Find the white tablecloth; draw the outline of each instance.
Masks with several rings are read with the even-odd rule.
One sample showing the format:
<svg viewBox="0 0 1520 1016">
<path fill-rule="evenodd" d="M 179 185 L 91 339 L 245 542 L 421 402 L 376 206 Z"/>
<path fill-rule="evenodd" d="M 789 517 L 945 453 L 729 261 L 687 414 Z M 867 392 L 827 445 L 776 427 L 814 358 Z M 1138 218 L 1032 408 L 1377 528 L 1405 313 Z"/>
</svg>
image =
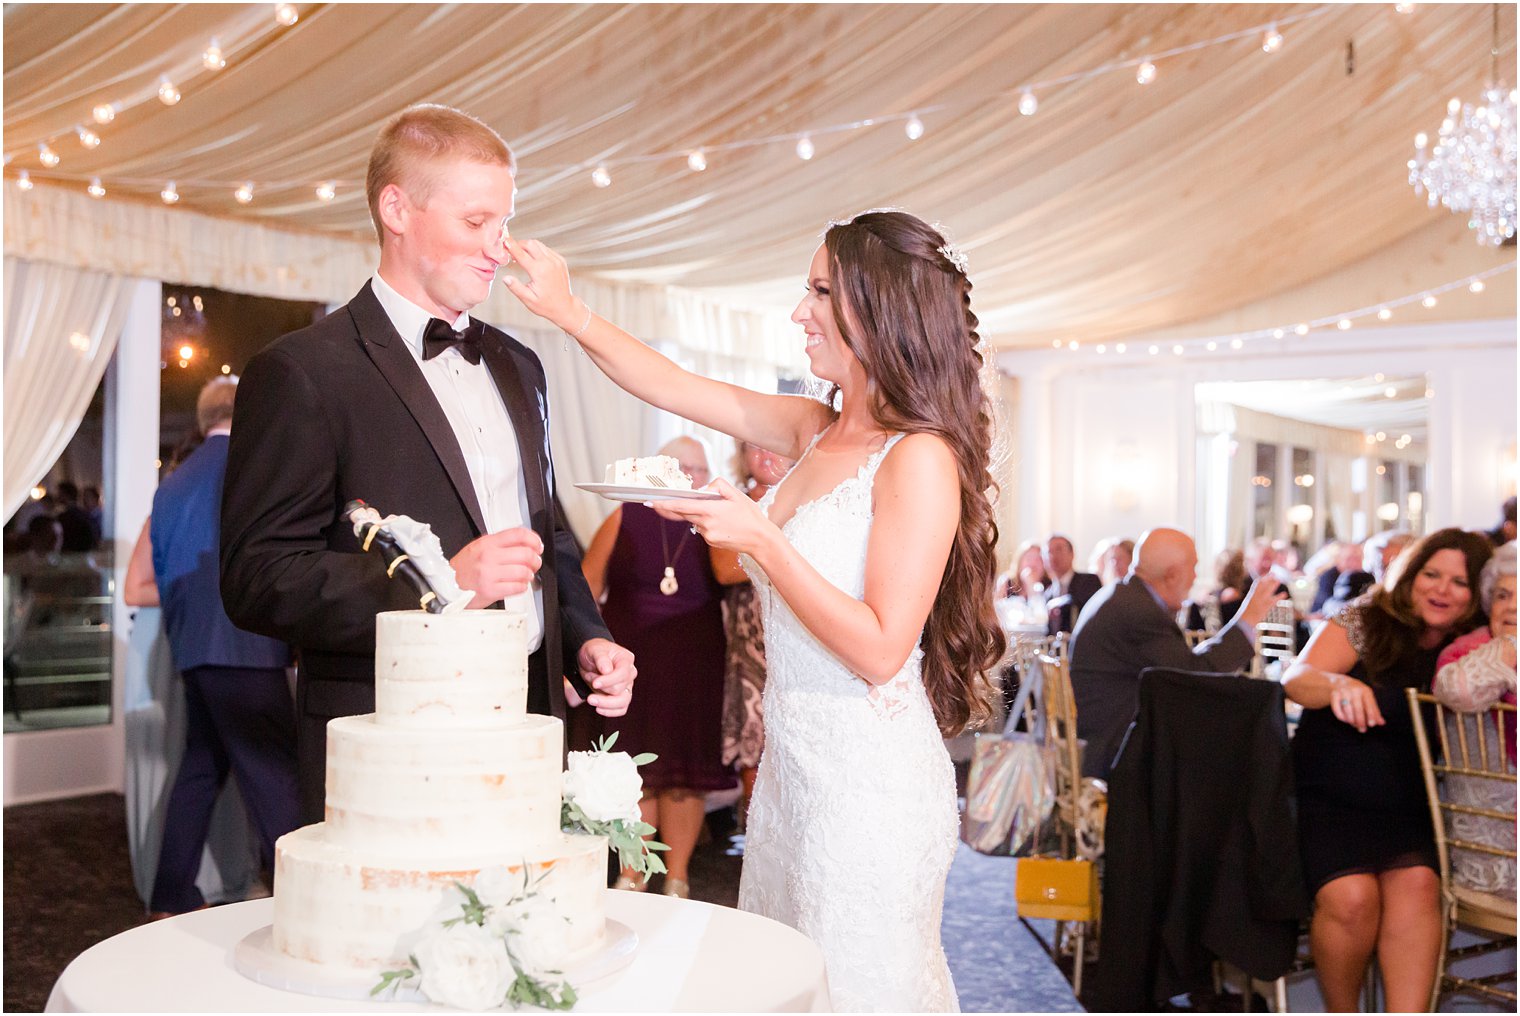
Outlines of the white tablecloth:
<svg viewBox="0 0 1520 1016">
<path fill-rule="evenodd" d="M 828 1012 L 830 1003 L 822 955 L 816 944 L 794 929 L 755 915 L 709 904 L 654 895 L 607 890 L 606 915 L 638 931 L 639 947 L 629 967 L 585 987 L 574 1011 L 741 1011 Z M 350 1002 L 276 990 L 250 981 L 232 968 L 232 949 L 245 935 L 271 922 L 274 901 L 265 899 L 213 908 L 138 927 L 96 945 L 72 961 L 54 985 L 46 1012 L 160 1011 L 437 1011 L 442 1007 L 390 1002 Z"/>
</svg>

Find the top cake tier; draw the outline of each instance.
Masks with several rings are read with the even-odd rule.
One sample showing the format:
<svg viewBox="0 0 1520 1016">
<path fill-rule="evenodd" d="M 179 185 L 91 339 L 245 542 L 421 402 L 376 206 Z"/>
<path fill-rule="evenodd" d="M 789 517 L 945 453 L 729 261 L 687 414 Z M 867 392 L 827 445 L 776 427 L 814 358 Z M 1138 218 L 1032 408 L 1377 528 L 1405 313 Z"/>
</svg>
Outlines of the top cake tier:
<svg viewBox="0 0 1520 1016">
<path fill-rule="evenodd" d="M 527 676 L 526 625 L 522 613 L 500 610 L 468 610 L 450 614 L 435 614 L 416 610 L 383 612 L 377 615 L 375 692 L 377 724 L 432 729 L 456 727 L 511 726 L 526 714 Z"/>
</svg>

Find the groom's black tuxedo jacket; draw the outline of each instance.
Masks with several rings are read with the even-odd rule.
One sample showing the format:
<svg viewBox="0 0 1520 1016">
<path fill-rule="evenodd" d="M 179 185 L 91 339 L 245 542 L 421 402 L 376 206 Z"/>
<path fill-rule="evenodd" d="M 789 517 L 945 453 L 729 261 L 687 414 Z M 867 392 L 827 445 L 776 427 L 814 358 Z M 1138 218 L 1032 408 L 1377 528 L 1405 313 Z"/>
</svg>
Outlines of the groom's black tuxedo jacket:
<svg viewBox="0 0 1520 1016">
<path fill-rule="evenodd" d="M 417 595 L 401 579 L 388 579 L 380 555 L 365 552 L 340 514 L 348 500 L 361 497 L 383 514 L 404 514 L 430 525 L 449 558 L 485 531 L 483 515 L 454 432 L 422 372 L 368 284 L 346 306 L 305 329 L 284 336 L 249 361 L 236 397 L 221 515 L 221 591 L 229 617 L 242 628 L 284 640 L 299 652 L 297 696 L 303 810 L 308 821 L 321 819 L 327 719 L 373 711 L 375 615 L 381 610 L 417 608 Z M 503 332 L 487 326 L 481 351 L 515 428 L 532 526 L 543 540 L 544 639 L 529 661 L 529 710 L 563 716 L 562 674 L 575 672 L 578 649 L 591 638 L 610 637 L 580 570 L 580 555 L 572 534 L 556 524 L 544 371 L 536 355 Z"/>
</svg>

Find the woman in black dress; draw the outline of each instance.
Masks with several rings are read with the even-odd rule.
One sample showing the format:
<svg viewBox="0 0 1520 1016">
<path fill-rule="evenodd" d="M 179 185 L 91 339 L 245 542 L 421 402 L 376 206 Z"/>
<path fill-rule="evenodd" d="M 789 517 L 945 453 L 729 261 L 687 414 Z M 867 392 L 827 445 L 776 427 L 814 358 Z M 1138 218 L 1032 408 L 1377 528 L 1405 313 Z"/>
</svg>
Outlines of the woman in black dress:
<svg viewBox="0 0 1520 1016">
<path fill-rule="evenodd" d="M 1305 707 L 1293 745 L 1298 800 L 1300 845 L 1306 884 L 1314 896 L 1311 948 L 1327 1011 L 1357 1011 L 1357 995 L 1369 959 L 1376 950 L 1385 987 L 1388 1012 L 1425 1010 L 1435 975 L 1440 938 L 1439 881 L 1432 827 L 1405 692 L 1407 686 L 1429 691 L 1440 649 L 1482 620 L 1476 582 L 1492 547 L 1482 535 L 1451 528 L 1432 533 L 1404 552 L 1378 587 L 1347 606 L 1316 633 L 1283 680 L 1287 695 Z"/>
</svg>

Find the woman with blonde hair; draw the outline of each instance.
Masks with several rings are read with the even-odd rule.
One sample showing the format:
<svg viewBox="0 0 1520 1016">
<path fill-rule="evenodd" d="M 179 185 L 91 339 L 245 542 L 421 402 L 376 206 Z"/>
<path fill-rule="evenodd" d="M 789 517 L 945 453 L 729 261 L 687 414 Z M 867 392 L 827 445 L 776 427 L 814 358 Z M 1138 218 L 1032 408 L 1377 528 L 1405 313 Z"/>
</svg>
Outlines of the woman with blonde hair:
<svg viewBox="0 0 1520 1016">
<path fill-rule="evenodd" d="M 797 467 L 757 505 L 730 484 L 715 482 L 720 499 L 658 502 L 661 514 L 686 521 L 712 544 L 742 551 L 762 596 L 767 641 L 766 744 L 750 812 L 739 905 L 796 927 L 822 947 L 834 1006 L 842 1010 L 947 1011 L 958 1007 L 939 934 L 945 879 L 959 839 L 955 776 L 943 739 L 989 717 L 992 687 L 987 677 L 1006 649 L 992 604 L 997 533 L 991 497 L 992 411 L 982 375 L 991 351 L 979 340 L 964 257 L 935 228 L 904 212 L 879 210 L 830 225 L 808 271 L 803 298 L 794 313 L 814 375 L 833 385 L 827 399 L 764 394 L 689 373 L 594 313 L 571 293 L 564 260 L 534 240 L 510 248 L 529 280 L 507 283 L 528 308 L 568 332 L 618 385 L 648 402 L 793 459 Z"/>
</svg>

